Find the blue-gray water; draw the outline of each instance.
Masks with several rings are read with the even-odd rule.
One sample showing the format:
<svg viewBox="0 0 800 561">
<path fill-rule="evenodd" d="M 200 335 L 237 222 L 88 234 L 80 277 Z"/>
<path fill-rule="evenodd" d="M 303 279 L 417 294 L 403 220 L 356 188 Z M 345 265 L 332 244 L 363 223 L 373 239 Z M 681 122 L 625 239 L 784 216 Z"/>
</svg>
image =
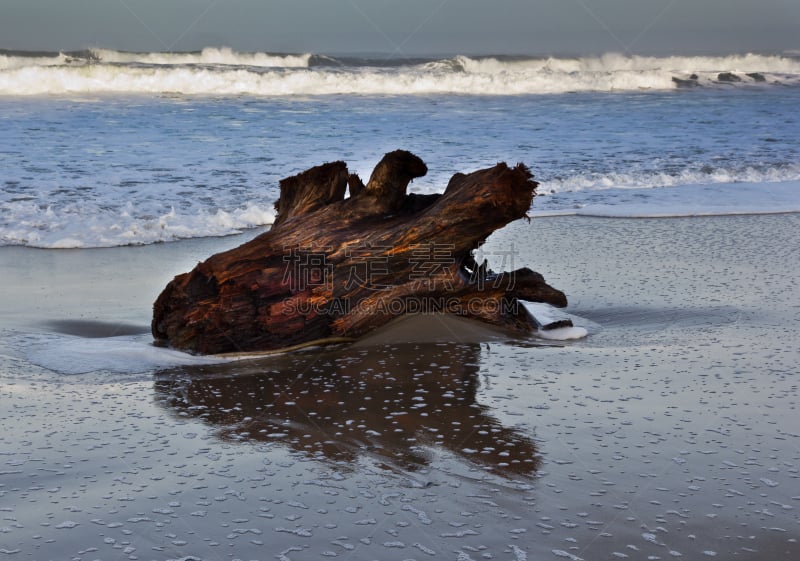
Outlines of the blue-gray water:
<svg viewBox="0 0 800 561">
<path fill-rule="evenodd" d="M 326 161 L 342 160 L 365 178 L 384 153 L 399 148 L 414 151 L 428 163 L 430 173 L 412 185 L 412 191 L 440 192 L 452 174 L 490 166 L 499 161 L 527 163 L 541 184 L 533 212 L 638 215 L 696 213 L 741 213 L 800 209 L 800 125 L 798 121 L 800 61 L 782 56 L 650 58 L 612 56 L 594 59 L 465 59 L 416 61 L 408 65 L 349 60 L 321 63 L 320 57 L 251 55 L 211 51 L 192 55 L 134 54 L 98 51 L 110 61 L 0 55 L 0 126 L 1 195 L 0 244 L 46 247 L 90 247 L 135 244 L 228 233 L 270 222 L 279 179 Z M 699 73 L 696 87 L 680 87 L 671 78 Z M 24 86 L 30 81 L 51 86 L 42 93 L 28 93 Z M 231 89 L 236 83 L 261 79 L 259 88 Z M 719 80 L 724 70 L 740 81 Z M 358 86 L 361 82 L 387 86 L 379 89 Z M 694 187 L 690 192 L 658 189 Z M 569 87 L 570 80 L 581 80 L 582 86 Z"/>
</svg>

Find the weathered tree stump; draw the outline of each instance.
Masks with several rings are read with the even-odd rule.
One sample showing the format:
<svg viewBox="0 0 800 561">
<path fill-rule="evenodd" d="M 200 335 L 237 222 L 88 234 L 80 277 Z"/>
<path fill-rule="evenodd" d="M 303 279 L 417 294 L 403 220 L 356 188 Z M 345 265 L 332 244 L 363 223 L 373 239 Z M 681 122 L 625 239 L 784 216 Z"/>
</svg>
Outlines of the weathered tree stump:
<svg viewBox="0 0 800 561">
<path fill-rule="evenodd" d="M 428 171 L 421 159 L 409 152 L 400 150 L 387 154 L 375 168 L 367 186 L 341 162 L 327 163 L 281 181 L 276 220 L 271 229 L 237 248 L 214 255 L 187 273 L 174 277 L 155 302 L 152 331 L 157 343 L 196 353 L 211 354 L 275 350 L 322 341 L 338 341 L 356 338 L 405 313 L 448 312 L 519 332 L 531 332 L 538 323 L 517 300 L 544 302 L 561 307 L 567 304 L 565 294 L 547 285 L 541 275 L 526 268 L 500 273 L 489 271 L 487 263 L 477 264 L 473 253 L 493 231 L 527 214 L 537 185 L 528 169 L 522 163 L 512 168 L 503 163 L 469 174 L 455 174 L 442 195 L 405 194 L 408 184 Z"/>
</svg>

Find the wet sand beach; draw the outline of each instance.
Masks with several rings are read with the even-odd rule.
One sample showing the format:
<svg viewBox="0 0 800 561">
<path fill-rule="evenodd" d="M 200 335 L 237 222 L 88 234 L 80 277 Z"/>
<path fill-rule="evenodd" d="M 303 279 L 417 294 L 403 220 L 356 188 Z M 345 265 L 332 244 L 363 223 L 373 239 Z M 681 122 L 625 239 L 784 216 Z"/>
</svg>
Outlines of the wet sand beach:
<svg viewBox="0 0 800 561">
<path fill-rule="evenodd" d="M 494 264 L 501 270 L 529 266 L 567 294 L 575 321 L 589 330 L 587 339 L 562 343 L 513 337 L 459 320 L 425 317 L 408 319 L 355 344 L 222 364 L 150 347 L 149 324 L 152 302 L 169 279 L 215 252 L 237 245 L 253 234 L 111 249 L 59 250 L 0 246 L 0 560 L 320 559 L 379 560 L 431 559 L 472 560 L 726 559 L 791 561 L 800 558 L 800 431 L 798 412 L 800 214 L 646 219 L 553 217 L 515 223 L 489 238 L 486 251 L 514 261 Z"/>
</svg>

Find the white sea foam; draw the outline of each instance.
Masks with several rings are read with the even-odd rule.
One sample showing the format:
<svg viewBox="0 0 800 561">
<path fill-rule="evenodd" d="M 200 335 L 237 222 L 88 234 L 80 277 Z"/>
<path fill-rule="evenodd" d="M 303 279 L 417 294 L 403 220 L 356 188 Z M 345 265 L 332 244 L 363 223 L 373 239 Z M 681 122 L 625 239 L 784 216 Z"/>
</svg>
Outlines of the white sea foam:
<svg viewBox="0 0 800 561">
<path fill-rule="evenodd" d="M 27 57 L 0 55 L 0 95 L 26 95 L 88 93 L 155 93 L 174 92 L 192 95 L 231 95 L 246 94 L 272 96 L 350 94 L 381 95 L 437 94 L 450 93 L 486 95 L 543 94 L 585 91 L 609 91 L 668 90 L 679 86 L 674 79 L 712 87 L 791 85 L 800 85 L 800 61 L 789 57 L 754 55 L 719 57 L 643 57 L 612 54 L 599 57 L 569 58 L 533 58 L 515 59 L 458 57 L 414 65 L 343 64 L 336 66 L 310 67 L 311 55 L 274 55 L 263 53 L 239 53 L 223 48 L 209 48 L 197 53 L 128 53 L 94 49 L 85 61 L 61 54 L 51 57 Z M 735 74 L 737 82 L 720 81 L 721 73 Z"/>
<path fill-rule="evenodd" d="M 102 49 L 93 49 L 89 52 L 101 62 L 130 64 L 134 63 L 158 65 L 214 65 L 247 66 L 281 68 L 307 68 L 312 54 L 296 54 L 240 53 L 226 47 L 215 48 L 209 47 L 199 52 L 193 53 L 134 53 Z"/>
<path fill-rule="evenodd" d="M 0 208 L 8 212 L 8 219 L 0 223 L 0 245 L 19 245 L 56 249 L 139 245 L 187 238 L 229 235 L 239 233 L 243 230 L 273 223 L 274 211 L 254 204 L 230 211 L 220 210 L 213 212 L 200 210 L 193 214 L 180 214 L 173 209 L 163 214 L 151 217 L 136 213 L 130 204 L 121 209 L 109 210 L 85 203 L 71 205 L 42 207 L 28 201 L 1 204 Z"/>
<path fill-rule="evenodd" d="M 700 170 L 688 169 L 677 172 L 612 173 L 604 174 L 577 174 L 562 178 L 549 179 L 541 182 L 539 190 L 542 193 L 563 193 L 585 191 L 600 191 L 608 189 L 641 189 L 680 186 L 681 185 L 700 185 L 722 183 L 774 183 L 800 180 L 800 163 L 793 163 L 780 166 L 761 169 L 750 167 L 743 169 L 732 169 L 724 167 L 706 168 Z"/>
<path fill-rule="evenodd" d="M 589 200 L 577 194 L 573 197 L 568 193 L 555 196 L 551 202 L 546 195 L 538 200 L 529 214 L 533 216 L 559 216 L 572 215 L 626 218 L 706 216 L 788 213 L 800 211 L 800 180 L 774 183 L 722 183 L 699 185 L 682 185 L 666 188 L 612 188 L 602 191 L 602 196 L 593 197 Z"/>
<path fill-rule="evenodd" d="M 32 247 L 59 249 L 140 245 L 188 238 L 231 235 L 249 229 L 270 224 L 274 221 L 274 211 L 253 202 L 231 211 L 217 210 L 213 212 L 200 209 L 190 213 L 180 213 L 172 209 L 164 213 L 150 216 L 145 213 L 137 213 L 131 203 L 113 210 L 89 203 L 44 206 L 30 201 L 0 203 L 5 216 L 0 223 L 0 245 L 22 245 Z M 576 215 L 614 217 L 669 217 L 800 212 L 800 179 L 792 181 L 771 182 L 742 182 L 699 184 L 679 184 L 661 188 L 655 185 L 613 184 L 600 188 L 591 186 L 571 192 L 567 191 L 539 195 L 528 215 L 541 217 Z"/>
<path fill-rule="evenodd" d="M 557 321 L 568 320 L 572 321 L 573 327 L 563 327 L 552 329 L 540 329 L 536 332 L 536 336 L 543 339 L 564 341 L 569 340 L 575 340 L 584 338 L 588 335 L 590 330 L 597 331 L 600 326 L 583 318 L 569 314 L 548 304 L 532 302 L 522 302 L 528 311 L 537 321 L 542 326 L 546 326 Z"/>
<path fill-rule="evenodd" d="M 69 57 L 61 53 L 49 56 L 45 55 L 41 56 L 19 56 L 0 54 L 0 71 L 28 67 L 57 66 L 66 64 Z"/>
<path fill-rule="evenodd" d="M 240 53 L 226 47 L 208 47 L 198 52 L 185 52 L 181 53 L 161 52 L 138 53 L 96 48 L 76 53 L 62 53 L 25 55 L 24 53 L 8 54 L 0 54 L 0 70 L 28 67 L 37 67 L 64 66 L 77 67 L 85 65 L 109 64 L 172 65 L 211 65 L 244 66 L 275 68 L 308 68 L 312 54 L 275 54 L 258 52 L 252 53 Z"/>
</svg>

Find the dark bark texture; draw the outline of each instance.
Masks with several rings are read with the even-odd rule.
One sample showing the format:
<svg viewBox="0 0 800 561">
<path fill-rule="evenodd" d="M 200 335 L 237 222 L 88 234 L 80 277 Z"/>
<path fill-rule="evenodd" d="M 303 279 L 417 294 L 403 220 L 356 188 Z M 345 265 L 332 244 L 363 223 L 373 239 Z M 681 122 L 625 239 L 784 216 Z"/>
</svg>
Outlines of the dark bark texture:
<svg viewBox="0 0 800 561">
<path fill-rule="evenodd" d="M 404 313 L 447 312 L 482 321 L 520 333 L 530 332 L 538 325 L 518 300 L 545 302 L 562 308 L 567 302 L 563 293 L 547 285 L 541 275 L 527 268 L 501 273 L 492 272 L 486 263 L 475 263 L 474 252 L 493 231 L 527 214 L 537 185 L 525 165 L 510 167 L 503 163 L 468 174 L 455 173 L 442 195 L 406 194 L 408 184 L 428 171 L 421 158 L 400 149 L 386 155 L 376 167 L 366 185 L 341 162 L 327 163 L 281 181 L 273 228 L 237 248 L 214 255 L 189 272 L 174 277 L 155 302 L 152 331 L 157 343 L 196 353 L 211 354 L 272 351 L 316 342 L 354 339 Z"/>
</svg>

